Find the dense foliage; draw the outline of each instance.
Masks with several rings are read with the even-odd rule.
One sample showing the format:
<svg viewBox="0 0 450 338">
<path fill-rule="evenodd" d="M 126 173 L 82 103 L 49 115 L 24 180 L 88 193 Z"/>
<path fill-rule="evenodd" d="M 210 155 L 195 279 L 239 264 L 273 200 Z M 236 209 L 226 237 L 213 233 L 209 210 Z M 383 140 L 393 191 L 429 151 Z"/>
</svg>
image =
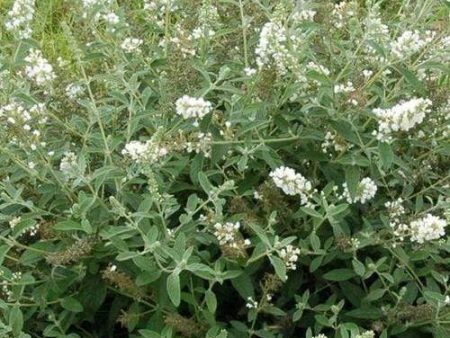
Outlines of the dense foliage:
<svg viewBox="0 0 450 338">
<path fill-rule="evenodd" d="M 450 241 L 448 234 L 450 212 L 450 1 L 441 0 L 356 0 L 352 1 L 232 0 L 0 0 L 0 337 L 166 337 L 242 338 L 247 337 L 366 338 L 450 338 Z"/>
</svg>

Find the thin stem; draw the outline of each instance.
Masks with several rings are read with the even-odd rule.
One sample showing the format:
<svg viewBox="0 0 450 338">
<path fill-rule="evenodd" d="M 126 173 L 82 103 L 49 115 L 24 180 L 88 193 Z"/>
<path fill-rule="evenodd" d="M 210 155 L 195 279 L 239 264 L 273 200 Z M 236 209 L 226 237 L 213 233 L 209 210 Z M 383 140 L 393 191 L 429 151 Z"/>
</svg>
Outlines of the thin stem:
<svg viewBox="0 0 450 338">
<path fill-rule="evenodd" d="M 220 141 L 213 141 L 209 143 L 212 144 L 219 145 L 230 144 L 235 144 L 256 143 L 260 143 L 264 144 L 273 143 L 279 143 L 283 142 L 294 141 L 300 139 L 300 136 L 295 136 L 283 138 L 274 138 L 268 139 L 248 140 L 240 140 Z"/>
<path fill-rule="evenodd" d="M 239 4 L 241 21 L 243 38 L 244 56 L 245 67 L 248 67 L 248 52 L 247 33 L 247 26 L 245 22 L 244 10 L 244 6 L 242 0 L 239 0 Z"/>
</svg>

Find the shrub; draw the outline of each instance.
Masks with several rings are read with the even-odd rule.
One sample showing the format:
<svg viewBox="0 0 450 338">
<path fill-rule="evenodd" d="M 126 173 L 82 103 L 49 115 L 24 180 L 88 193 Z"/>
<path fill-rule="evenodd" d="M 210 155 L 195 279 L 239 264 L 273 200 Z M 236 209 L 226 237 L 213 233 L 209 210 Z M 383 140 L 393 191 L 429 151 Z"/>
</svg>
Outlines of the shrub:
<svg viewBox="0 0 450 338">
<path fill-rule="evenodd" d="M 446 233 L 450 215 L 450 68 L 449 1 L 368 1 L 169 0 L 0 1 L 2 23 L 0 59 L 0 176 L 0 331 L 2 337 L 230 337 L 384 338 L 393 337 L 450 337 L 449 237 Z"/>
</svg>

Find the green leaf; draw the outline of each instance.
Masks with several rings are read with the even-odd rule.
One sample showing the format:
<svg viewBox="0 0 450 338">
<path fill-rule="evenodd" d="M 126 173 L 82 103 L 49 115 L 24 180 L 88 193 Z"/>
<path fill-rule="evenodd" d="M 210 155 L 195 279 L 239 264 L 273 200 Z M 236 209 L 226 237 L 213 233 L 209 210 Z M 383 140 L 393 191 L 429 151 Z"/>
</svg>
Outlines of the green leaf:
<svg viewBox="0 0 450 338">
<path fill-rule="evenodd" d="M 428 302 L 436 306 L 437 306 L 440 304 L 445 304 L 445 296 L 437 292 L 426 290 L 424 293 L 425 298 L 427 301 Z"/>
<path fill-rule="evenodd" d="M 312 260 L 310 264 L 309 271 L 312 272 L 316 271 L 321 265 L 323 261 L 324 257 L 325 256 L 317 256 Z"/>
<path fill-rule="evenodd" d="M 9 324 L 12 329 L 12 330 L 14 336 L 18 336 L 22 330 L 23 326 L 23 315 L 20 308 L 17 306 L 15 306 L 10 310 L 9 315 Z"/>
<path fill-rule="evenodd" d="M 344 281 L 350 279 L 355 276 L 355 274 L 352 270 L 343 268 L 345 269 L 338 269 L 332 270 L 324 274 L 322 278 L 333 281 Z"/>
<path fill-rule="evenodd" d="M 397 66 L 397 70 L 402 74 L 405 79 L 407 84 L 409 84 L 412 88 L 412 89 L 418 93 L 422 96 L 427 96 L 427 92 L 426 88 L 423 83 L 419 80 L 413 72 L 406 68 L 405 67 Z"/>
<path fill-rule="evenodd" d="M 136 279 L 136 285 L 141 286 L 149 284 L 157 280 L 158 280 L 161 275 L 161 270 L 155 270 L 153 271 L 144 271 L 139 274 Z"/>
<path fill-rule="evenodd" d="M 207 290 L 205 293 L 205 299 L 208 309 L 211 313 L 215 313 L 215 312 L 217 308 L 217 299 L 215 295 L 211 290 Z"/>
<path fill-rule="evenodd" d="M 204 158 L 203 154 L 197 154 L 194 158 L 190 163 L 190 177 L 193 184 L 198 184 L 199 182 L 198 177 L 198 173 L 201 172 L 202 168 L 203 168 Z"/>
<path fill-rule="evenodd" d="M 266 234 L 265 230 L 260 227 L 259 225 L 251 223 L 248 224 L 248 225 L 256 234 L 263 243 L 268 247 L 271 245 L 269 239 Z"/>
<path fill-rule="evenodd" d="M 342 213 L 347 210 L 349 205 L 347 204 L 340 204 L 335 206 L 331 205 L 326 209 L 328 217 L 329 216 L 336 216 Z"/>
<path fill-rule="evenodd" d="M 320 239 L 316 234 L 315 232 L 312 232 L 309 237 L 311 245 L 311 246 L 316 253 L 320 248 L 321 244 Z"/>
<path fill-rule="evenodd" d="M 277 275 L 282 281 L 285 281 L 287 277 L 286 274 L 286 267 L 285 263 L 281 258 L 274 256 L 270 256 L 269 258 L 271 263 L 274 268 Z"/>
<path fill-rule="evenodd" d="M 61 301 L 61 305 L 63 308 L 72 312 L 81 312 L 83 311 L 83 307 L 81 303 L 77 300 L 75 298 L 69 297 L 70 298 L 65 298 Z"/>
<path fill-rule="evenodd" d="M 93 233 L 93 229 L 90 223 L 87 219 L 83 219 L 80 224 L 84 232 L 88 233 L 86 234 L 91 234 Z"/>
<path fill-rule="evenodd" d="M 238 277 L 231 279 L 231 282 L 233 286 L 238 292 L 245 301 L 248 297 L 254 297 L 254 288 L 252 282 L 252 280 L 247 273 L 243 273 L 238 276 Z"/>
<path fill-rule="evenodd" d="M 450 329 L 443 326 L 435 326 L 433 329 L 433 338 L 446 338 L 450 337 Z"/>
<path fill-rule="evenodd" d="M 286 312 L 285 312 L 281 309 L 277 307 L 270 305 L 269 305 L 264 308 L 264 312 L 267 313 L 271 314 L 275 316 L 284 317 L 286 317 Z"/>
<path fill-rule="evenodd" d="M 323 219 L 323 216 L 319 213 L 313 209 L 311 208 L 306 207 L 302 207 L 300 208 L 302 212 L 308 215 L 316 218 Z"/>
<path fill-rule="evenodd" d="M 179 273 L 175 271 L 168 276 L 167 281 L 167 289 L 168 295 L 172 303 L 177 307 L 180 305 L 180 296 L 181 292 L 180 287 L 180 282 Z"/>
<path fill-rule="evenodd" d="M 141 255 L 140 253 L 136 252 L 125 251 L 120 253 L 116 256 L 116 260 L 121 261 L 123 261 L 131 259 L 137 257 Z"/>
<path fill-rule="evenodd" d="M 146 329 L 142 329 L 137 331 L 144 337 L 142 338 L 161 338 L 161 335 L 154 331 Z"/>
<path fill-rule="evenodd" d="M 293 314 L 292 317 L 293 322 L 295 322 L 301 319 L 303 315 L 303 312 L 305 312 L 301 309 L 296 310 Z"/>
<path fill-rule="evenodd" d="M 209 181 L 205 173 L 203 172 L 199 172 L 198 175 L 198 179 L 199 183 L 205 192 L 209 195 L 211 192 L 213 188 L 213 186 Z"/>
<path fill-rule="evenodd" d="M 0 246 L 0 266 L 3 262 L 4 258 L 10 249 L 11 247 L 8 245 L 5 244 Z"/>
<path fill-rule="evenodd" d="M 343 120 L 340 120 L 336 121 L 331 121 L 330 123 L 337 133 L 348 141 L 353 142 L 351 143 L 359 144 L 359 140 L 357 135 L 354 130 L 353 126 L 347 121 Z"/>
<path fill-rule="evenodd" d="M 86 231 L 90 229 L 87 229 L 86 224 L 84 227 L 81 223 L 73 221 L 74 220 L 66 220 L 56 223 L 53 228 L 53 229 L 61 231 L 83 231 L 89 233 Z"/>
<path fill-rule="evenodd" d="M 375 301 L 381 298 L 382 298 L 386 291 L 385 289 L 377 289 L 370 292 L 365 299 L 365 300 L 370 302 Z"/>
<path fill-rule="evenodd" d="M 319 314 L 317 315 L 314 316 L 314 317 L 317 323 L 321 324 L 322 325 L 327 327 L 331 326 L 330 323 L 329 319 L 323 315 Z"/>
<path fill-rule="evenodd" d="M 192 212 L 194 212 L 198 204 L 199 200 L 197 195 L 195 194 L 191 194 L 188 199 L 186 205 L 186 210 Z"/>
<path fill-rule="evenodd" d="M 367 167 L 370 165 L 370 161 L 365 157 L 362 155 L 353 153 L 349 153 L 341 157 L 340 159 L 336 160 L 336 163 L 339 163 L 343 165 L 347 165 L 354 166 L 356 165 L 362 167 Z"/>
<path fill-rule="evenodd" d="M 394 160 L 394 154 L 392 150 L 391 145 L 385 142 L 381 142 L 378 144 L 378 148 L 380 159 L 384 169 L 389 169 L 391 166 Z"/>
<path fill-rule="evenodd" d="M 348 316 L 361 319 L 378 319 L 382 317 L 383 313 L 381 309 L 374 307 L 362 307 L 364 308 L 360 308 L 346 312 L 345 315 Z"/>
<path fill-rule="evenodd" d="M 227 338 L 228 336 L 228 335 L 227 331 L 223 330 L 219 331 L 221 332 L 214 338 Z"/>
<path fill-rule="evenodd" d="M 352 199 L 355 197 L 357 192 L 360 178 L 360 172 L 359 167 L 355 166 L 349 166 L 351 167 L 346 167 L 345 174 L 346 181 L 348 190 Z"/>
<path fill-rule="evenodd" d="M 364 276 L 365 272 L 365 265 L 355 258 L 352 261 L 353 268 L 357 275 L 361 277 Z"/>
</svg>

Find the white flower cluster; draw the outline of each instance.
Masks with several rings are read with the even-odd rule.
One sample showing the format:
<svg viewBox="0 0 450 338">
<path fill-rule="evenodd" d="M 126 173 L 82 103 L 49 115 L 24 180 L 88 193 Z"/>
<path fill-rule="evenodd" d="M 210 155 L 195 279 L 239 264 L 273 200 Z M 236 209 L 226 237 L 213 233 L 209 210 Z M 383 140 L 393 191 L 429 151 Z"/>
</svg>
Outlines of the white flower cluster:
<svg viewBox="0 0 450 338">
<path fill-rule="evenodd" d="M 98 17 L 100 17 L 110 26 L 114 26 L 120 23 L 120 18 L 116 13 L 112 12 L 107 12 L 109 13 L 106 13 L 101 16 Z M 111 31 L 115 32 L 115 29 L 111 27 L 109 27 Z"/>
<path fill-rule="evenodd" d="M 11 73 L 8 69 L 4 69 L 0 71 L 0 90 L 4 90 L 6 87 L 7 80 L 9 80 L 11 75 Z"/>
<path fill-rule="evenodd" d="M 411 222 L 409 226 L 411 233 L 411 239 L 413 242 L 417 242 L 421 244 L 427 241 L 438 239 L 445 235 L 445 230 L 447 223 L 445 220 L 430 214 L 427 215 L 417 220 Z"/>
<path fill-rule="evenodd" d="M 175 32 L 174 36 L 170 37 L 169 42 L 173 44 L 174 48 L 180 52 L 182 57 L 185 58 L 191 57 L 196 55 L 197 51 L 197 45 L 195 42 L 195 38 L 193 34 L 185 30 L 180 23 L 176 23 L 174 31 Z M 162 47 L 165 47 L 168 42 L 165 38 L 158 44 Z"/>
<path fill-rule="evenodd" d="M 6 295 L 8 301 L 12 301 L 13 300 L 13 296 L 14 294 L 12 290 L 12 284 L 16 284 L 16 281 L 18 284 L 22 278 L 22 273 L 20 272 L 14 272 L 11 277 L 9 281 L 8 280 L 4 280 L 0 283 L 2 292 Z M 0 277 L 4 277 L 4 272 L 2 271 L 4 270 L 0 271 Z"/>
<path fill-rule="evenodd" d="M 195 124 L 198 124 L 197 120 L 202 119 L 206 115 L 212 111 L 212 106 L 211 102 L 207 101 L 202 98 L 197 98 L 184 95 L 176 101 L 176 113 L 186 119 L 192 118 L 196 120 Z"/>
<path fill-rule="evenodd" d="M 314 338 L 329 338 L 327 336 L 323 334 L 320 334 L 316 336 L 311 337 Z"/>
<path fill-rule="evenodd" d="M 36 85 L 41 86 L 46 85 L 56 78 L 53 68 L 46 58 L 44 58 L 42 52 L 39 50 L 31 49 L 27 57 L 26 56 L 24 60 L 29 64 L 25 68 L 25 75 L 30 79 L 36 83 Z"/>
<path fill-rule="evenodd" d="M 40 226 L 40 224 L 38 223 L 30 227 L 26 230 L 30 236 L 36 236 L 39 230 Z"/>
<path fill-rule="evenodd" d="M 292 14 L 292 19 L 295 21 L 313 21 L 317 11 L 305 9 L 300 9 L 302 10 L 295 11 L 293 15 Z"/>
<path fill-rule="evenodd" d="M 32 226 L 22 230 L 20 234 L 28 233 L 31 236 L 35 236 L 38 232 L 40 225 L 38 222 L 37 224 L 33 225 Z M 19 224 L 22 220 L 20 216 L 19 216 L 12 218 L 9 222 L 10 228 L 13 229 Z"/>
<path fill-rule="evenodd" d="M 430 47 L 429 45 L 428 51 L 425 55 L 423 63 L 432 62 L 438 62 L 446 64 L 450 62 L 450 35 L 447 35 L 434 42 Z M 428 69 L 431 71 L 438 71 L 438 69 Z M 418 71 L 422 70 L 419 67 Z"/>
<path fill-rule="evenodd" d="M 354 2 L 351 2 L 343 1 L 339 3 L 334 5 L 334 7 L 332 11 L 332 15 L 334 19 L 334 23 L 335 27 L 339 29 L 343 28 L 346 22 L 350 17 L 354 16 L 356 12 L 354 8 Z"/>
<path fill-rule="evenodd" d="M 10 228 L 13 229 L 18 225 L 21 221 L 22 220 L 20 216 L 19 216 L 12 218 L 9 222 Z"/>
<path fill-rule="evenodd" d="M 438 125 L 442 126 L 442 136 L 445 137 L 450 137 L 450 97 L 445 104 L 439 109 L 438 114 L 439 120 L 436 119 Z"/>
<path fill-rule="evenodd" d="M 258 302 L 251 297 L 249 297 L 247 298 L 246 307 L 249 309 L 256 309 L 258 306 Z"/>
<path fill-rule="evenodd" d="M 308 199 L 308 194 L 312 191 L 312 186 L 311 182 L 291 168 L 283 166 L 281 166 L 270 173 L 269 175 L 273 180 L 275 184 L 278 188 L 282 189 L 285 194 L 293 196 L 296 195 L 300 195 L 301 201 L 302 204 L 306 204 Z"/>
<path fill-rule="evenodd" d="M 322 74 L 326 76 L 329 76 L 331 72 L 330 71 L 328 68 L 320 64 L 310 61 L 306 66 L 307 70 L 310 71 L 314 71 L 318 73 Z"/>
<path fill-rule="evenodd" d="M 409 100 L 398 104 L 391 108 L 385 109 L 377 108 L 372 111 L 378 117 L 379 121 L 378 132 L 374 132 L 379 140 L 387 141 L 391 140 L 391 133 L 399 131 L 408 131 L 418 124 L 422 123 L 427 113 L 430 112 L 430 108 L 432 104 L 431 100 L 420 98 L 413 98 Z"/>
<path fill-rule="evenodd" d="M 82 3 L 83 7 L 88 8 L 98 7 L 103 6 L 108 6 L 112 4 L 112 0 L 82 0 Z"/>
<path fill-rule="evenodd" d="M 402 242 L 406 237 L 410 237 L 411 241 L 416 243 L 422 244 L 428 241 L 439 239 L 445 235 L 445 229 L 447 225 L 446 220 L 440 218 L 432 215 L 428 214 L 423 217 L 412 221 L 408 224 L 401 223 L 397 222 L 391 222 L 391 226 L 394 228 L 394 233 Z"/>
<path fill-rule="evenodd" d="M 393 201 L 389 201 L 384 204 L 387 209 L 392 222 L 399 222 L 399 217 L 400 217 L 406 213 L 406 211 L 403 205 L 403 201 L 404 202 L 402 198 L 399 198 Z"/>
<path fill-rule="evenodd" d="M 184 144 L 184 147 L 186 151 L 190 153 L 193 152 L 198 153 L 196 154 L 201 153 L 208 159 L 211 155 L 211 149 L 212 151 L 211 143 L 213 139 L 212 134 L 208 132 L 209 133 L 198 132 L 195 136 L 197 140 L 195 141 L 189 141 Z"/>
<path fill-rule="evenodd" d="M 328 153 L 329 149 L 334 149 L 335 152 L 340 152 L 344 151 L 348 148 L 350 148 L 354 145 L 349 144 L 348 146 L 347 143 L 343 139 L 339 137 L 336 133 L 328 131 L 325 135 L 324 141 L 322 142 L 321 147 L 323 153 Z"/>
<path fill-rule="evenodd" d="M 16 101 L 14 101 L 0 108 L 0 117 L 5 117 L 8 124 L 13 125 L 17 125 L 20 123 L 22 128 L 27 131 L 32 130 L 32 127 L 28 124 L 33 118 L 37 118 L 37 123 L 43 124 L 47 122 L 47 118 L 45 115 L 45 108 L 44 104 L 33 105 L 30 109 L 27 109 Z"/>
<path fill-rule="evenodd" d="M 66 86 L 65 92 L 66 96 L 71 100 L 75 100 L 80 97 L 83 93 L 84 91 L 83 87 L 80 84 L 72 83 Z"/>
<path fill-rule="evenodd" d="M 240 225 L 239 221 L 235 223 L 229 222 L 224 223 L 226 224 L 216 223 L 214 226 L 215 231 L 214 232 L 214 236 L 218 239 L 220 246 L 226 246 L 234 248 L 239 248 L 241 244 L 240 231 L 239 233 Z M 250 245 L 250 240 L 247 239 L 242 243 L 246 246 Z"/>
<path fill-rule="evenodd" d="M 27 134 L 27 144 L 29 144 L 32 150 L 36 150 L 38 144 L 45 148 L 46 143 L 40 141 L 41 133 L 40 129 L 48 120 L 46 113 L 45 104 L 37 104 L 29 108 L 28 108 L 15 101 L 1 107 L 0 108 L 0 119 L 4 120 L 7 129 L 13 128 L 15 129 L 19 128 Z"/>
<path fill-rule="evenodd" d="M 197 27 L 193 30 L 191 35 L 192 37 L 192 39 L 197 40 L 206 38 L 210 38 L 214 36 L 215 34 L 214 30 L 211 29 L 207 27 L 201 26 L 203 27 Z"/>
<path fill-rule="evenodd" d="M 258 46 L 255 50 L 257 57 L 256 61 L 259 68 L 261 68 L 269 64 L 271 59 L 273 59 L 277 65 L 278 70 L 281 70 L 281 74 L 286 72 L 284 63 L 284 59 L 288 52 L 286 45 L 286 41 L 287 41 L 285 28 L 279 24 L 275 22 L 267 22 L 262 28 L 260 35 Z"/>
<path fill-rule="evenodd" d="M 165 23 L 165 17 L 166 13 L 171 13 L 177 11 L 179 7 L 176 0 L 144 0 L 144 7 L 143 5 L 144 10 L 149 12 L 149 16 L 150 22 L 156 24 L 159 28 L 163 28 Z"/>
<path fill-rule="evenodd" d="M 299 57 L 300 52 L 305 49 L 308 41 L 308 34 L 293 14 L 290 18 L 286 19 L 281 17 L 275 17 L 270 21 L 264 24 L 260 33 L 258 44 L 255 50 L 257 67 L 261 70 L 265 67 L 269 68 L 273 66 L 279 76 L 284 76 L 291 74 L 297 83 L 303 87 L 308 86 L 308 79 L 305 74 L 307 70 L 313 70 L 303 63 Z"/>
<path fill-rule="evenodd" d="M 170 11 L 174 11 L 174 10 L 178 9 L 177 0 L 144 0 L 144 10 L 156 10 L 163 11 L 163 13 L 166 9 Z"/>
<path fill-rule="evenodd" d="M 396 40 L 392 42 L 391 47 L 391 52 L 394 57 L 399 59 L 403 59 L 409 57 L 418 52 L 432 42 L 435 36 L 435 32 L 427 31 L 423 34 L 416 30 L 414 31 L 406 31 L 401 34 Z"/>
<path fill-rule="evenodd" d="M 199 11 L 198 18 L 197 20 L 199 24 L 192 32 L 191 36 L 195 40 L 206 38 L 211 38 L 216 34 L 214 29 L 220 21 L 220 16 L 219 16 L 217 7 L 212 5 L 210 2 L 204 2 Z"/>
<path fill-rule="evenodd" d="M 31 26 L 33 19 L 35 11 L 35 0 L 15 0 L 11 9 L 8 13 L 8 19 L 5 23 L 5 28 L 9 31 L 14 33 L 18 38 L 22 39 L 26 39 L 31 37 L 32 33 L 32 28 Z"/>
<path fill-rule="evenodd" d="M 378 45 L 388 47 L 390 43 L 390 34 L 388 26 L 382 23 L 380 16 L 380 7 L 379 3 L 374 3 L 369 9 L 368 16 L 364 20 L 364 40 L 368 42 L 374 42 Z M 366 52 L 371 56 L 376 56 L 375 60 L 384 60 L 384 57 L 381 56 L 377 56 L 378 53 L 372 46 L 370 43 L 365 43 L 364 46 Z"/>
<path fill-rule="evenodd" d="M 65 152 L 64 155 L 61 160 L 60 164 L 59 169 L 63 174 L 66 178 L 72 178 L 77 176 L 78 172 L 78 168 L 77 157 L 75 153 L 71 152 Z"/>
<path fill-rule="evenodd" d="M 300 249 L 295 247 L 291 245 L 287 245 L 286 247 L 281 249 L 278 253 L 281 259 L 285 262 L 286 268 L 288 270 L 296 270 L 296 266 L 300 252 Z"/>
<path fill-rule="evenodd" d="M 138 38 L 131 38 L 127 37 L 129 38 L 125 38 L 121 44 L 121 48 L 127 53 L 140 53 L 140 46 L 143 44 L 143 40 Z"/>
<path fill-rule="evenodd" d="M 374 181 L 370 177 L 366 177 L 359 182 L 355 196 L 352 198 L 349 191 L 346 183 L 343 183 L 344 190 L 341 198 L 345 199 L 349 204 L 358 203 L 364 204 L 368 201 L 372 199 L 375 195 L 377 191 L 377 186 Z"/>
<path fill-rule="evenodd" d="M 257 70 L 253 68 L 249 67 L 245 67 L 243 70 L 245 75 L 249 77 L 251 77 L 256 74 Z"/>
<path fill-rule="evenodd" d="M 120 18 L 117 14 L 112 11 L 111 7 L 113 3 L 113 0 L 82 0 L 83 12 L 82 17 L 86 19 L 87 18 L 91 18 L 96 21 L 102 20 L 106 23 L 108 31 L 113 33 L 117 30 L 117 25 L 121 22 Z"/>
<path fill-rule="evenodd" d="M 334 93 L 338 94 L 343 93 L 350 93 L 356 91 L 352 82 L 349 81 L 345 84 L 338 84 L 334 86 Z"/>
<path fill-rule="evenodd" d="M 362 72 L 363 75 L 366 80 L 370 79 L 372 77 L 373 73 L 373 71 L 368 69 L 364 69 Z"/>
<path fill-rule="evenodd" d="M 318 64 L 312 61 L 311 61 L 306 64 L 305 68 L 307 73 L 312 71 L 318 73 L 327 77 L 331 74 L 331 71 L 326 67 L 320 64 Z M 313 84 L 318 87 L 322 85 L 321 81 L 320 81 L 314 77 L 311 77 L 313 78 L 309 79 L 312 83 Z M 311 87 L 309 83 L 305 83 L 305 88 L 307 88 Z M 294 99 L 297 94 L 294 94 L 294 97 L 291 97 L 291 100 Z"/>
<path fill-rule="evenodd" d="M 357 337 L 354 338 L 375 338 L 375 332 L 371 330 L 369 330 L 355 336 Z"/>
<path fill-rule="evenodd" d="M 147 140 L 146 142 L 136 141 L 132 141 L 126 144 L 123 150 L 122 149 L 122 154 L 130 157 L 134 161 L 138 163 L 149 164 L 155 163 L 163 157 L 167 155 L 168 151 L 166 147 L 162 147 L 157 143 L 152 140 Z"/>
</svg>

